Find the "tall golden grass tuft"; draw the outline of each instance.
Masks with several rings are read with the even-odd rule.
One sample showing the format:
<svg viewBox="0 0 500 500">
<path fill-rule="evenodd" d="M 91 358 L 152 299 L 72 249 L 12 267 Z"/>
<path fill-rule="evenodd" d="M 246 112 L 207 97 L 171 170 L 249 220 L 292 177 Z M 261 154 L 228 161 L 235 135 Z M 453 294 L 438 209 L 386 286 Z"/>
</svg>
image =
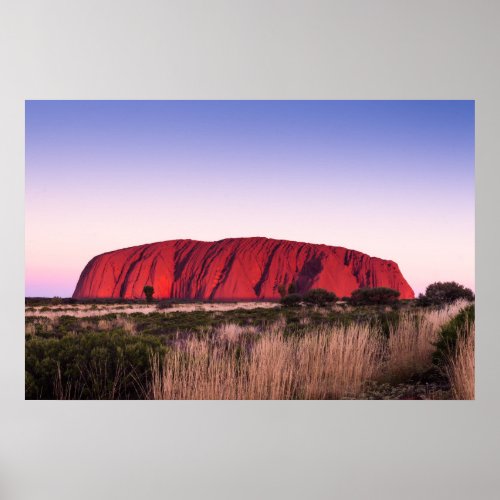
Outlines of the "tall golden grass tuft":
<svg viewBox="0 0 500 500">
<path fill-rule="evenodd" d="M 155 399 L 313 399 L 354 397 L 361 392 L 363 383 L 377 376 L 382 352 L 379 334 L 368 326 L 338 327 L 324 327 L 303 337 L 284 337 L 281 324 L 270 326 L 244 350 L 236 343 L 213 338 L 191 339 L 184 343 L 178 343 L 163 359 L 153 358 L 151 363 L 152 375 L 151 397 Z"/>
<path fill-rule="evenodd" d="M 295 347 L 295 341 L 286 341 L 280 331 L 271 331 L 260 338 L 254 345 L 249 355 L 239 367 L 237 399 L 268 400 L 293 399 L 297 379 L 295 371 L 294 353 Z"/>
<path fill-rule="evenodd" d="M 435 350 L 434 344 L 437 340 L 438 332 L 437 324 L 430 319 L 427 315 L 422 314 L 402 313 L 396 326 L 390 326 L 389 331 L 389 336 L 387 344 L 387 359 L 386 368 L 389 379 L 393 381 L 402 381 L 414 374 L 424 372 L 432 367 L 432 355 Z"/>
<path fill-rule="evenodd" d="M 465 326 L 465 328 L 460 334 L 457 341 L 456 350 L 454 354 L 450 359 L 447 368 L 447 372 L 451 386 L 453 398 L 459 400 L 475 400 L 475 323 L 471 322 Z"/>
<path fill-rule="evenodd" d="M 156 355 L 152 360 L 152 381 L 151 394 L 154 399 L 236 399 L 237 390 L 236 367 L 236 357 L 230 346 L 225 349 L 220 345 L 211 343 L 208 339 L 190 339 L 181 345 L 183 346 L 178 346 L 161 361 Z"/>
<path fill-rule="evenodd" d="M 346 327 L 323 328 L 316 335 L 306 336 L 299 340 L 297 350 L 300 383 L 298 387 L 298 397 L 302 399 L 316 399 L 354 397 L 360 393 L 364 382 L 378 377 L 383 347 L 378 330 L 367 325 L 353 325 Z"/>
</svg>

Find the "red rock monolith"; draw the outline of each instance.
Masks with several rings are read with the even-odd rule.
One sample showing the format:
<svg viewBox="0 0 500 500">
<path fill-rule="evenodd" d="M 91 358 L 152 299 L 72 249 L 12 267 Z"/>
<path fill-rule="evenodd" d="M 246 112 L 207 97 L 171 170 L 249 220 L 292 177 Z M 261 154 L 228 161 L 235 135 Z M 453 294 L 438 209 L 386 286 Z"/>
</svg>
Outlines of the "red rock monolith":
<svg viewBox="0 0 500 500">
<path fill-rule="evenodd" d="M 322 288 L 335 293 L 338 297 L 349 296 L 351 292 L 361 287 L 387 287 L 398 290 L 402 299 L 414 298 L 414 294 L 395 262 L 369 256 L 360 252 L 340 247 L 255 237 L 247 238 L 233 238 L 212 242 L 177 240 L 142 245 L 109 252 L 97 256 L 90 260 L 82 272 L 73 295 L 77 299 L 96 298 L 144 298 L 143 289 L 146 284 L 154 287 L 154 297 L 158 299 L 190 299 L 224 301 L 276 300 L 280 298 L 278 287 L 295 283 L 299 293 L 314 288 Z"/>
</svg>

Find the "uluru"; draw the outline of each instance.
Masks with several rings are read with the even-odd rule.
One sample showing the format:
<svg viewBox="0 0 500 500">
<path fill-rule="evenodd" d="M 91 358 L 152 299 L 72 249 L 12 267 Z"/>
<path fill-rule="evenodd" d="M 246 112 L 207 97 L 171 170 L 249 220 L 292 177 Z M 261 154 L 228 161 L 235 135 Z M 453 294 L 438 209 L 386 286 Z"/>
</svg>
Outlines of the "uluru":
<svg viewBox="0 0 500 500">
<path fill-rule="evenodd" d="M 209 242 L 181 239 L 143 245 L 107 252 L 92 258 L 82 272 L 73 295 L 76 299 L 101 298 L 115 298 L 130 299 L 144 297 L 143 288 L 147 285 L 153 286 L 157 299 L 190 299 L 224 301 L 276 300 L 281 298 L 277 287 L 294 283 L 300 293 L 310 289 L 321 288 L 334 292 L 338 297 L 347 296 L 360 287 L 388 287 L 399 291 L 402 299 L 414 298 L 414 293 L 395 262 L 367 255 L 361 252 L 340 247 L 258 237 L 245 238 L 232 238 Z"/>
</svg>

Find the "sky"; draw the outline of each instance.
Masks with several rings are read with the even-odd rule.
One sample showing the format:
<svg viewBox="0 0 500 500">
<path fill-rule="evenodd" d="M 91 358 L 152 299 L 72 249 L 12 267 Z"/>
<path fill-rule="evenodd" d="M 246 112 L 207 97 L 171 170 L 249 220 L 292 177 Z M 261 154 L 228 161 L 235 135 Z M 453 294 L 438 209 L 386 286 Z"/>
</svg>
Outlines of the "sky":
<svg viewBox="0 0 500 500">
<path fill-rule="evenodd" d="M 25 296 L 71 296 L 84 265 L 96 254 L 145 243 L 182 238 L 210 241 L 231 237 L 256 236 L 341 246 L 397 262 L 406 279 L 417 294 L 436 281 L 456 281 L 474 290 L 474 101 L 26 101 L 25 184 Z"/>
</svg>

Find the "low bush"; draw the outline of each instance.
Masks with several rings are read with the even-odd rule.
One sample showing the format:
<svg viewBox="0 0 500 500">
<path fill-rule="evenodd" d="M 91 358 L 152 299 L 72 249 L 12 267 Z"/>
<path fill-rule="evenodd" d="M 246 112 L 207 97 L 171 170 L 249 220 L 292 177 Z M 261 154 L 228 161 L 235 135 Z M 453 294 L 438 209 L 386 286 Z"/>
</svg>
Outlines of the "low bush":
<svg viewBox="0 0 500 500">
<path fill-rule="evenodd" d="M 290 293 L 281 299 L 281 304 L 286 307 L 294 307 L 299 306 L 302 301 L 302 297 L 300 294 L 294 293 Z"/>
<path fill-rule="evenodd" d="M 302 298 L 303 302 L 309 305 L 314 305 L 323 306 L 334 303 L 338 300 L 337 296 L 333 292 L 329 292 L 324 289 L 319 288 L 310 290 L 304 294 Z"/>
<path fill-rule="evenodd" d="M 367 288 L 361 288 L 352 292 L 349 302 L 354 305 L 389 305 L 397 302 L 400 294 L 400 292 L 391 288 L 381 287 L 370 288 L 366 287 Z"/>
</svg>

